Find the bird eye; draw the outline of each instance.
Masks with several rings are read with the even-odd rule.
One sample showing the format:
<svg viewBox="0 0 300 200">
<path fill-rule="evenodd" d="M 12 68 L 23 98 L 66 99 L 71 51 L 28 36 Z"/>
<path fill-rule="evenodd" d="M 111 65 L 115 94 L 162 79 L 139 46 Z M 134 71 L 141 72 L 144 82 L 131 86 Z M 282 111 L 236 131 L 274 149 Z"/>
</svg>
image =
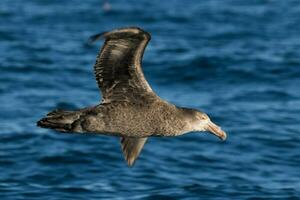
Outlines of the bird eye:
<svg viewBox="0 0 300 200">
<path fill-rule="evenodd" d="M 208 118 L 208 116 L 204 114 L 202 114 L 201 116 L 200 114 L 200 119 L 203 120 L 209 119 Z"/>
</svg>

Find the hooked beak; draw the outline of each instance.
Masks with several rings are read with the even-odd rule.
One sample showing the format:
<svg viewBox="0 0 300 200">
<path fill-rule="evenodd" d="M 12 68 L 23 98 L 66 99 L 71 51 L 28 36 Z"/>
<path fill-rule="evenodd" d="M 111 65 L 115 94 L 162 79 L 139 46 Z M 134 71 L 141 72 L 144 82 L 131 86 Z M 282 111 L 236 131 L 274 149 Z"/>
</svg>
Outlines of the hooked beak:
<svg viewBox="0 0 300 200">
<path fill-rule="evenodd" d="M 206 130 L 210 132 L 220 138 L 221 140 L 225 140 L 227 136 L 226 134 L 220 127 L 213 123 L 214 122 L 209 121 L 207 125 Z"/>
</svg>

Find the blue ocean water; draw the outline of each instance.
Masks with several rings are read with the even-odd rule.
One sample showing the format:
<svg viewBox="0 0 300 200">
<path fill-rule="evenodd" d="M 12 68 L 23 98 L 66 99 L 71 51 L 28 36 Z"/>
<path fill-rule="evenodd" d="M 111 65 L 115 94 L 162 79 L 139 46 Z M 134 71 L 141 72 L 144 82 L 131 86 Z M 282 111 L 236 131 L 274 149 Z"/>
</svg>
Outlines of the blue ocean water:
<svg viewBox="0 0 300 200">
<path fill-rule="evenodd" d="M 272 0 L 209 0 L 205 1 L 191 0 L 182 1 L 174 0 L 165 1 L 157 0 L 109 0 L 110 10 L 103 9 L 104 2 L 99 0 L 25 0 L 0 0 L 0 192 L 0 199 L 279 199 L 300 199 L 300 50 L 300 2 L 295 0 L 280 1 Z M 56 107 L 74 109 L 97 104 L 101 96 L 95 82 L 92 68 L 102 42 L 87 47 L 86 42 L 90 35 L 125 26 L 139 26 L 152 34 L 152 39 L 146 50 L 143 63 L 145 76 L 155 91 L 163 98 L 180 106 L 191 107 L 203 110 L 228 133 L 228 139 L 224 143 L 208 133 L 194 133 L 172 138 L 150 138 L 133 168 L 128 168 L 121 153 L 119 139 L 114 137 L 64 134 L 36 127 L 36 121 Z"/>
</svg>

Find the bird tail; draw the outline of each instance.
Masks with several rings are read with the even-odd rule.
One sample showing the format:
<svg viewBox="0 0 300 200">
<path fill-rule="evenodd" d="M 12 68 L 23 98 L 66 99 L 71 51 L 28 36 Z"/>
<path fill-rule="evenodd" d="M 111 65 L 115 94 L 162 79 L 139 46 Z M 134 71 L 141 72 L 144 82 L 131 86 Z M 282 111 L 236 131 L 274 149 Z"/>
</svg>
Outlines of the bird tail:
<svg viewBox="0 0 300 200">
<path fill-rule="evenodd" d="M 44 128 L 54 129 L 58 131 L 60 131 L 67 132 L 72 131 L 72 125 L 78 118 L 79 120 L 80 115 L 79 113 L 75 111 L 55 110 L 49 113 L 48 113 L 46 117 L 41 119 L 37 122 L 37 126 Z"/>
</svg>

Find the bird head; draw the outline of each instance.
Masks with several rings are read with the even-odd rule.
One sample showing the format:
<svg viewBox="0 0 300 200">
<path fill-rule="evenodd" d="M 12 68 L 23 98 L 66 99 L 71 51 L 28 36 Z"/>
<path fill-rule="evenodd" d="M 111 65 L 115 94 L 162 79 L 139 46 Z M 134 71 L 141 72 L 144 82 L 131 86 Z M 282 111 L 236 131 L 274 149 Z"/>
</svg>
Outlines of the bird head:
<svg viewBox="0 0 300 200">
<path fill-rule="evenodd" d="M 189 119 L 189 123 L 192 130 L 193 131 L 207 131 L 223 140 L 225 140 L 227 136 L 225 132 L 219 126 L 212 122 L 208 115 L 200 111 L 192 109 L 187 109 L 189 110 L 188 112 L 190 116 Z"/>
</svg>

